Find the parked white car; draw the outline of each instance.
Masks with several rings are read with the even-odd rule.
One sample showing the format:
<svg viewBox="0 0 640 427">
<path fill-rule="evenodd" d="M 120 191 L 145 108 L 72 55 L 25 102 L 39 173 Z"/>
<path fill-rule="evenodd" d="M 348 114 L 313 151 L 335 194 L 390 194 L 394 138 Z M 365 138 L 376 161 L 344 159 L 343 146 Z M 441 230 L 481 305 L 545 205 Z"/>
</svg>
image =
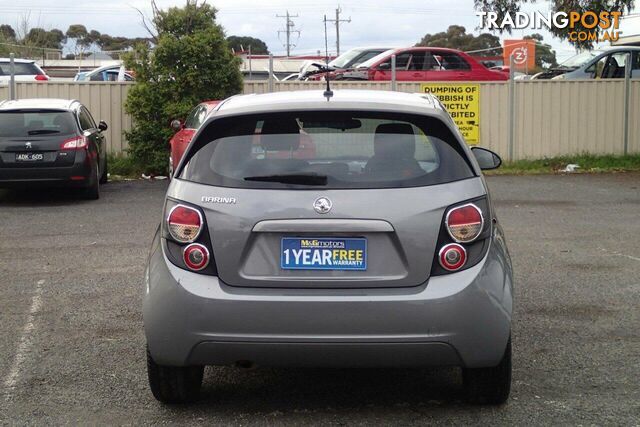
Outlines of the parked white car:
<svg viewBox="0 0 640 427">
<path fill-rule="evenodd" d="M 45 82 L 49 80 L 49 77 L 34 60 L 22 59 L 14 59 L 14 66 L 15 82 Z M 5 86 L 9 84 L 11 72 L 10 69 L 10 58 L 0 58 L 0 86 Z"/>
<path fill-rule="evenodd" d="M 120 65 L 108 65 L 86 72 L 78 72 L 74 78 L 74 81 L 131 81 L 135 80 L 133 76 L 126 72 L 124 66 Z"/>
</svg>

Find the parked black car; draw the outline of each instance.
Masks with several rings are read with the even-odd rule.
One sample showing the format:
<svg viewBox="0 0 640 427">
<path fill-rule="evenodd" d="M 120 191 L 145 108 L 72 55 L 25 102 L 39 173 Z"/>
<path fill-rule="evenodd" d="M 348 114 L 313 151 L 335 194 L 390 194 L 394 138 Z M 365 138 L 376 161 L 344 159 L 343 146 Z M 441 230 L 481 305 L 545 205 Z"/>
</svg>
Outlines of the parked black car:
<svg viewBox="0 0 640 427">
<path fill-rule="evenodd" d="M 87 199 L 99 199 L 99 185 L 107 181 L 106 139 L 103 133 L 108 127 L 104 120 L 96 124 L 88 109 L 77 100 L 49 99 L 21 99 L 23 100 L 0 101 L 0 187 L 59 185 L 80 188 Z"/>
</svg>

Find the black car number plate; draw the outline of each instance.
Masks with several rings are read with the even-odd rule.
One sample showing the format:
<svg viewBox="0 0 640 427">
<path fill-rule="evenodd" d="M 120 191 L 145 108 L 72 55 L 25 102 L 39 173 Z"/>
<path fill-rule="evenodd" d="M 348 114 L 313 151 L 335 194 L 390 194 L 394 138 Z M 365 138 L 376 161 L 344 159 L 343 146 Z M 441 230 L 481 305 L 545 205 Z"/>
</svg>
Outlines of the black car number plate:
<svg viewBox="0 0 640 427">
<path fill-rule="evenodd" d="M 16 162 L 28 162 L 43 161 L 44 159 L 44 154 L 42 153 L 17 153 L 15 158 Z"/>
</svg>

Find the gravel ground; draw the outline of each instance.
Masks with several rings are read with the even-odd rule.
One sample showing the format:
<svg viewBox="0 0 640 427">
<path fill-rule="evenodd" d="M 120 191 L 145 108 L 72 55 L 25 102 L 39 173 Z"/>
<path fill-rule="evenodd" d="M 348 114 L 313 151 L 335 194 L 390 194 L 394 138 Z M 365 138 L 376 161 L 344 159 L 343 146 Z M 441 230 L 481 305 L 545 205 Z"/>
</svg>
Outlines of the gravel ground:
<svg viewBox="0 0 640 427">
<path fill-rule="evenodd" d="M 426 424 L 609 424 L 638 425 L 640 421 L 640 252 L 640 174 L 489 177 L 494 202 L 508 238 L 516 275 L 516 308 L 514 328 L 514 377 L 511 402 L 501 407 L 475 407 L 460 402 L 460 373 L 456 370 L 355 370 L 210 368 L 206 371 L 202 402 L 191 406 L 165 407 L 154 400 L 147 386 L 141 311 L 142 277 L 148 246 L 159 218 L 166 182 L 122 182 L 105 185 L 99 202 L 80 201 L 62 192 L 0 192 L 0 423 L 13 424 L 174 424 Z"/>
</svg>

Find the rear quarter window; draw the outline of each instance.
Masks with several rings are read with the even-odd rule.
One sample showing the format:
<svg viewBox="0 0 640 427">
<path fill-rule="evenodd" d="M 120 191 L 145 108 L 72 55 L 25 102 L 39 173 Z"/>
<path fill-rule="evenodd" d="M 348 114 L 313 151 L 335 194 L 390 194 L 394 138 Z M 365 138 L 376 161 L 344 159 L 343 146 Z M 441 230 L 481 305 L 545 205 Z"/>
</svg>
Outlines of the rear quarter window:
<svg viewBox="0 0 640 427">
<path fill-rule="evenodd" d="M 196 129 L 200 127 L 206 117 L 207 109 L 206 105 L 199 105 L 193 109 L 190 113 L 185 122 L 185 127 L 189 129 Z"/>
<path fill-rule="evenodd" d="M 306 188 L 310 185 L 330 189 L 369 188 L 399 188 L 439 184 L 473 177 L 474 173 L 459 142 L 445 123 L 434 117 L 385 113 L 335 112 L 311 112 L 267 114 L 222 118 L 209 123 L 186 156 L 188 160 L 179 175 L 181 179 L 211 185 L 242 188 Z"/>
</svg>

